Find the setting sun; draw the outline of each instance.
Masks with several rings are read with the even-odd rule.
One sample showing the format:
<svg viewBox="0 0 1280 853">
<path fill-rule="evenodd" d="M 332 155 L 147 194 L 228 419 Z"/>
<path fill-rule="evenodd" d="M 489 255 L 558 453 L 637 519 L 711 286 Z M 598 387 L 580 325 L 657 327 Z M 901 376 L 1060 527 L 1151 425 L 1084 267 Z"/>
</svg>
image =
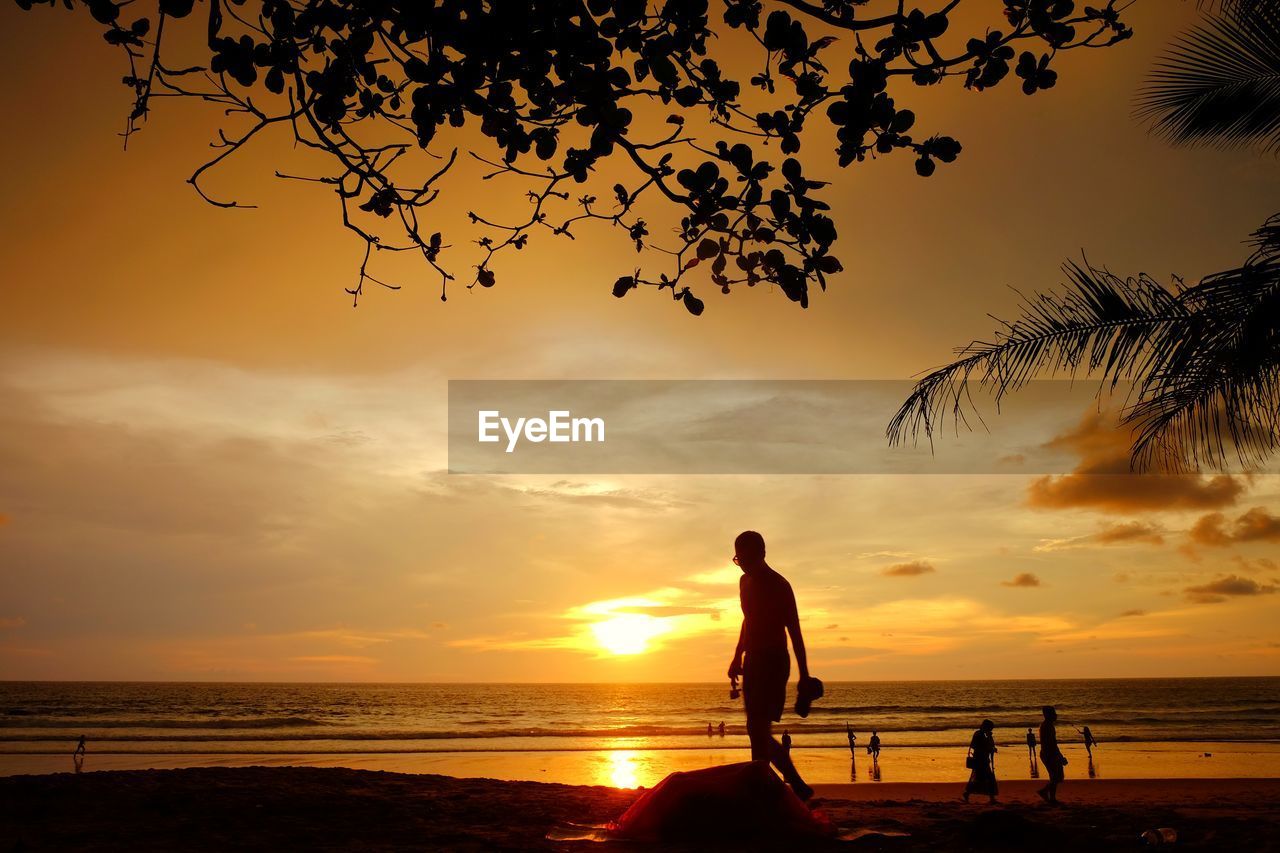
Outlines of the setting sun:
<svg viewBox="0 0 1280 853">
<path fill-rule="evenodd" d="M 590 626 L 599 647 L 615 655 L 638 655 L 648 650 L 650 640 L 660 635 L 668 632 L 669 628 L 662 619 L 640 614 L 620 614 Z"/>
</svg>

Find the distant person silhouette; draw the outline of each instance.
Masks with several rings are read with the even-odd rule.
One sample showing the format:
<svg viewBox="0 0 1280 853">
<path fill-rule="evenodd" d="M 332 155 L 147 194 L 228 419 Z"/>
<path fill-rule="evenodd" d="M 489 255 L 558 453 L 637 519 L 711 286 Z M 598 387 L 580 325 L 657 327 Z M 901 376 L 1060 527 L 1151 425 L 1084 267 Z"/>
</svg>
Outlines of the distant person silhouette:
<svg viewBox="0 0 1280 853">
<path fill-rule="evenodd" d="M 713 737 L 714 731 L 712 723 L 708 722 L 707 727 L 706 733 L 708 737 Z"/>
<path fill-rule="evenodd" d="M 1088 757 L 1087 764 L 1087 771 L 1089 779 L 1096 778 L 1097 774 L 1097 769 L 1094 758 L 1093 748 L 1098 744 L 1092 733 L 1090 727 L 1086 725 L 1081 731 Z"/>
<path fill-rule="evenodd" d="M 781 741 L 783 749 L 789 757 L 792 747 L 792 739 L 788 731 L 784 729 Z"/>
<path fill-rule="evenodd" d="M 724 721 L 720 721 L 718 728 L 718 732 L 720 737 L 724 737 L 726 732 L 726 726 Z"/>
<path fill-rule="evenodd" d="M 1064 781 L 1067 760 L 1061 752 L 1056 735 L 1056 709 L 1051 706 L 1043 706 L 1042 713 L 1044 718 L 1039 730 L 1040 758 L 1049 776 L 1048 784 L 1036 792 L 1046 803 L 1057 803 L 1056 793 L 1058 785 Z"/>
<path fill-rule="evenodd" d="M 994 722 L 987 718 L 974 733 L 969 746 L 969 756 L 966 761 L 971 773 L 961 798 L 967 803 L 971 793 L 984 794 L 988 796 L 991 803 L 995 804 L 998 791 L 998 785 L 995 773 L 994 758 L 997 749 L 993 738 Z"/>
<path fill-rule="evenodd" d="M 84 759 L 86 752 L 86 736 L 82 734 L 73 752 L 73 763 L 75 772 L 79 773 L 82 771 Z"/>
<path fill-rule="evenodd" d="M 852 756 L 856 759 L 856 735 L 853 731 L 848 723 L 846 723 L 846 730 L 849 748 Z"/>
<path fill-rule="evenodd" d="M 764 538 L 756 531 L 745 531 L 736 538 L 733 561 L 743 572 L 740 581 L 740 599 L 743 615 L 739 638 L 728 673 L 731 682 L 742 676 L 742 692 L 753 761 L 770 761 L 801 800 L 808 800 L 813 792 L 800 776 L 788 754 L 772 735 L 772 723 L 782 719 L 790 668 L 787 634 L 791 639 L 802 684 L 810 678 L 794 593 L 787 580 L 767 564 Z"/>
<path fill-rule="evenodd" d="M 1036 736 L 1032 728 L 1028 727 L 1026 734 L 1026 742 L 1028 747 L 1030 772 L 1032 778 L 1038 778 L 1038 767 L 1036 753 L 1037 741 Z"/>
<path fill-rule="evenodd" d="M 881 748 L 881 741 L 877 730 L 873 730 L 867 748 L 867 752 L 872 756 L 871 779 L 874 781 L 880 781 L 881 775 L 878 759 Z"/>
</svg>

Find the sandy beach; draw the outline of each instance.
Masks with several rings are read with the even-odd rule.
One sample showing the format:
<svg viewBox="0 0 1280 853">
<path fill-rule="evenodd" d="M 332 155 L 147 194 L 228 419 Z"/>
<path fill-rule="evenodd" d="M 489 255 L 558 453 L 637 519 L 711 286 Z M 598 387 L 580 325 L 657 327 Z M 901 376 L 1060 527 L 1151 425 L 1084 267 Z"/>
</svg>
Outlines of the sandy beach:
<svg viewBox="0 0 1280 853">
<path fill-rule="evenodd" d="M 591 842 L 548 841 L 548 832 L 571 825 L 605 824 L 639 796 L 636 790 L 323 768 L 248 767 L 17 776 L 0 779 L 0 850 L 128 850 L 132 851 L 330 849 L 565 850 L 590 848 Z M 1177 829 L 1179 850 L 1280 850 L 1280 780 L 1109 780 L 1069 783 L 1061 791 L 1063 805 L 1053 809 L 1036 800 L 1033 781 L 1006 782 L 999 806 L 962 804 L 956 784 L 819 785 L 815 804 L 845 831 L 873 830 L 857 840 L 802 844 L 804 849 L 911 850 L 1033 849 L 1042 850 L 1129 850 L 1139 847 L 1140 832 L 1160 826 Z M 748 849 L 798 849 L 794 843 L 757 842 Z"/>
</svg>

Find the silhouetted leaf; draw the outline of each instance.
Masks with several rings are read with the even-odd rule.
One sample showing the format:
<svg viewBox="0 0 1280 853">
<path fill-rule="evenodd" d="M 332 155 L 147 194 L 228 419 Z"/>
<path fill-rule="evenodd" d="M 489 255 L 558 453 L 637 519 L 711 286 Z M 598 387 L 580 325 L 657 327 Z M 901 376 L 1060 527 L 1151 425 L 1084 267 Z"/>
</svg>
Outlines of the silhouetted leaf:
<svg viewBox="0 0 1280 853">
<path fill-rule="evenodd" d="M 685 290 L 682 300 L 685 307 L 692 315 L 697 316 L 702 314 L 705 307 L 704 303 L 690 292 Z"/>
</svg>

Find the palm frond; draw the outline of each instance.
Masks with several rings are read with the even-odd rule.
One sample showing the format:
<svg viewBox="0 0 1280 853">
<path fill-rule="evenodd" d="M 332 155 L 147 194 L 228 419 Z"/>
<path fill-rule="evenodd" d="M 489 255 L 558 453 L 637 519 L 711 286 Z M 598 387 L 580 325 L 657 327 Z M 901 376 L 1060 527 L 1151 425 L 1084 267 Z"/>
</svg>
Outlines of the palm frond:
<svg viewBox="0 0 1280 853">
<path fill-rule="evenodd" d="M 949 418 L 957 428 L 968 425 L 968 413 L 973 411 L 972 383 L 999 401 L 1034 377 L 1066 373 L 1098 378 L 1098 395 L 1115 392 L 1120 381 L 1133 382 L 1122 419 L 1135 435 L 1131 462 L 1135 469 L 1184 470 L 1224 466 L 1232 455 L 1248 467 L 1280 450 L 1280 256 L 1273 248 L 1280 221 L 1273 217 L 1255 236 L 1260 247 L 1244 266 L 1208 277 L 1192 288 L 1167 288 L 1146 276 L 1124 279 L 1089 265 L 1068 264 L 1066 290 L 1024 301 L 1021 318 L 1006 325 L 994 343 L 975 342 L 957 351 L 958 360 L 921 378 L 886 429 L 892 445 L 926 435 L 931 443 L 938 425 Z"/>
<path fill-rule="evenodd" d="M 1190 333 L 1139 385 L 1136 402 L 1125 411 L 1124 422 L 1134 429 L 1133 462 L 1138 469 L 1157 467 L 1170 470 L 1198 469 L 1202 463 L 1218 468 L 1232 455 L 1245 466 L 1256 465 L 1280 448 L 1280 258 L 1260 250 L 1243 267 L 1214 275 L 1184 292 L 1182 300 L 1196 318 Z"/>
<path fill-rule="evenodd" d="M 950 419 L 957 428 L 968 425 L 967 413 L 974 410 L 970 395 L 971 382 L 990 393 L 998 404 L 1005 394 L 1016 391 L 1033 378 L 1043 375 L 1093 375 L 1112 388 L 1124 380 L 1150 373 L 1156 360 L 1193 318 L 1176 293 L 1145 276 L 1125 279 L 1086 263 L 1069 262 L 1063 268 L 1069 282 L 1064 289 L 1023 300 L 1021 318 L 1005 325 L 993 342 L 977 341 L 957 350 L 958 360 L 921 378 L 891 421 L 886 432 L 892 445 L 925 435 L 931 442 L 938 425 Z"/>
<path fill-rule="evenodd" d="M 1280 214 L 1276 214 L 1271 217 L 1258 229 L 1253 232 L 1249 243 L 1255 247 L 1256 253 L 1253 260 L 1261 261 L 1280 257 Z"/>
<path fill-rule="evenodd" d="M 1274 14 L 1280 5 L 1276 0 L 1197 0 L 1197 7 L 1211 13 L 1242 17 L 1258 14 Z"/>
<path fill-rule="evenodd" d="M 1159 59 L 1137 97 L 1136 116 L 1150 123 L 1153 132 L 1175 143 L 1212 145 L 1225 148 L 1255 146 L 1269 152 L 1280 151 L 1280 3 L 1275 0 L 1222 0 L 1218 5 L 1223 11 L 1179 37 Z"/>
<path fill-rule="evenodd" d="M 1172 472 L 1200 471 L 1205 467 L 1220 468 L 1233 457 L 1246 468 L 1261 464 L 1280 447 L 1280 434 L 1275 415 L 1277 402 L 1276 389 L 1280 376 L 1273 369 L 1246 382 L 1232 372 L 1207 371 L 1197 375 L 1184 377 L 1158 394 L 1141 400 L 1126 410 L 1122 423 L 1131 428 L 1136 437 L 1132 447 L 1131 464 L 1135 470 L 1158 470 Z"/>
</svg>

